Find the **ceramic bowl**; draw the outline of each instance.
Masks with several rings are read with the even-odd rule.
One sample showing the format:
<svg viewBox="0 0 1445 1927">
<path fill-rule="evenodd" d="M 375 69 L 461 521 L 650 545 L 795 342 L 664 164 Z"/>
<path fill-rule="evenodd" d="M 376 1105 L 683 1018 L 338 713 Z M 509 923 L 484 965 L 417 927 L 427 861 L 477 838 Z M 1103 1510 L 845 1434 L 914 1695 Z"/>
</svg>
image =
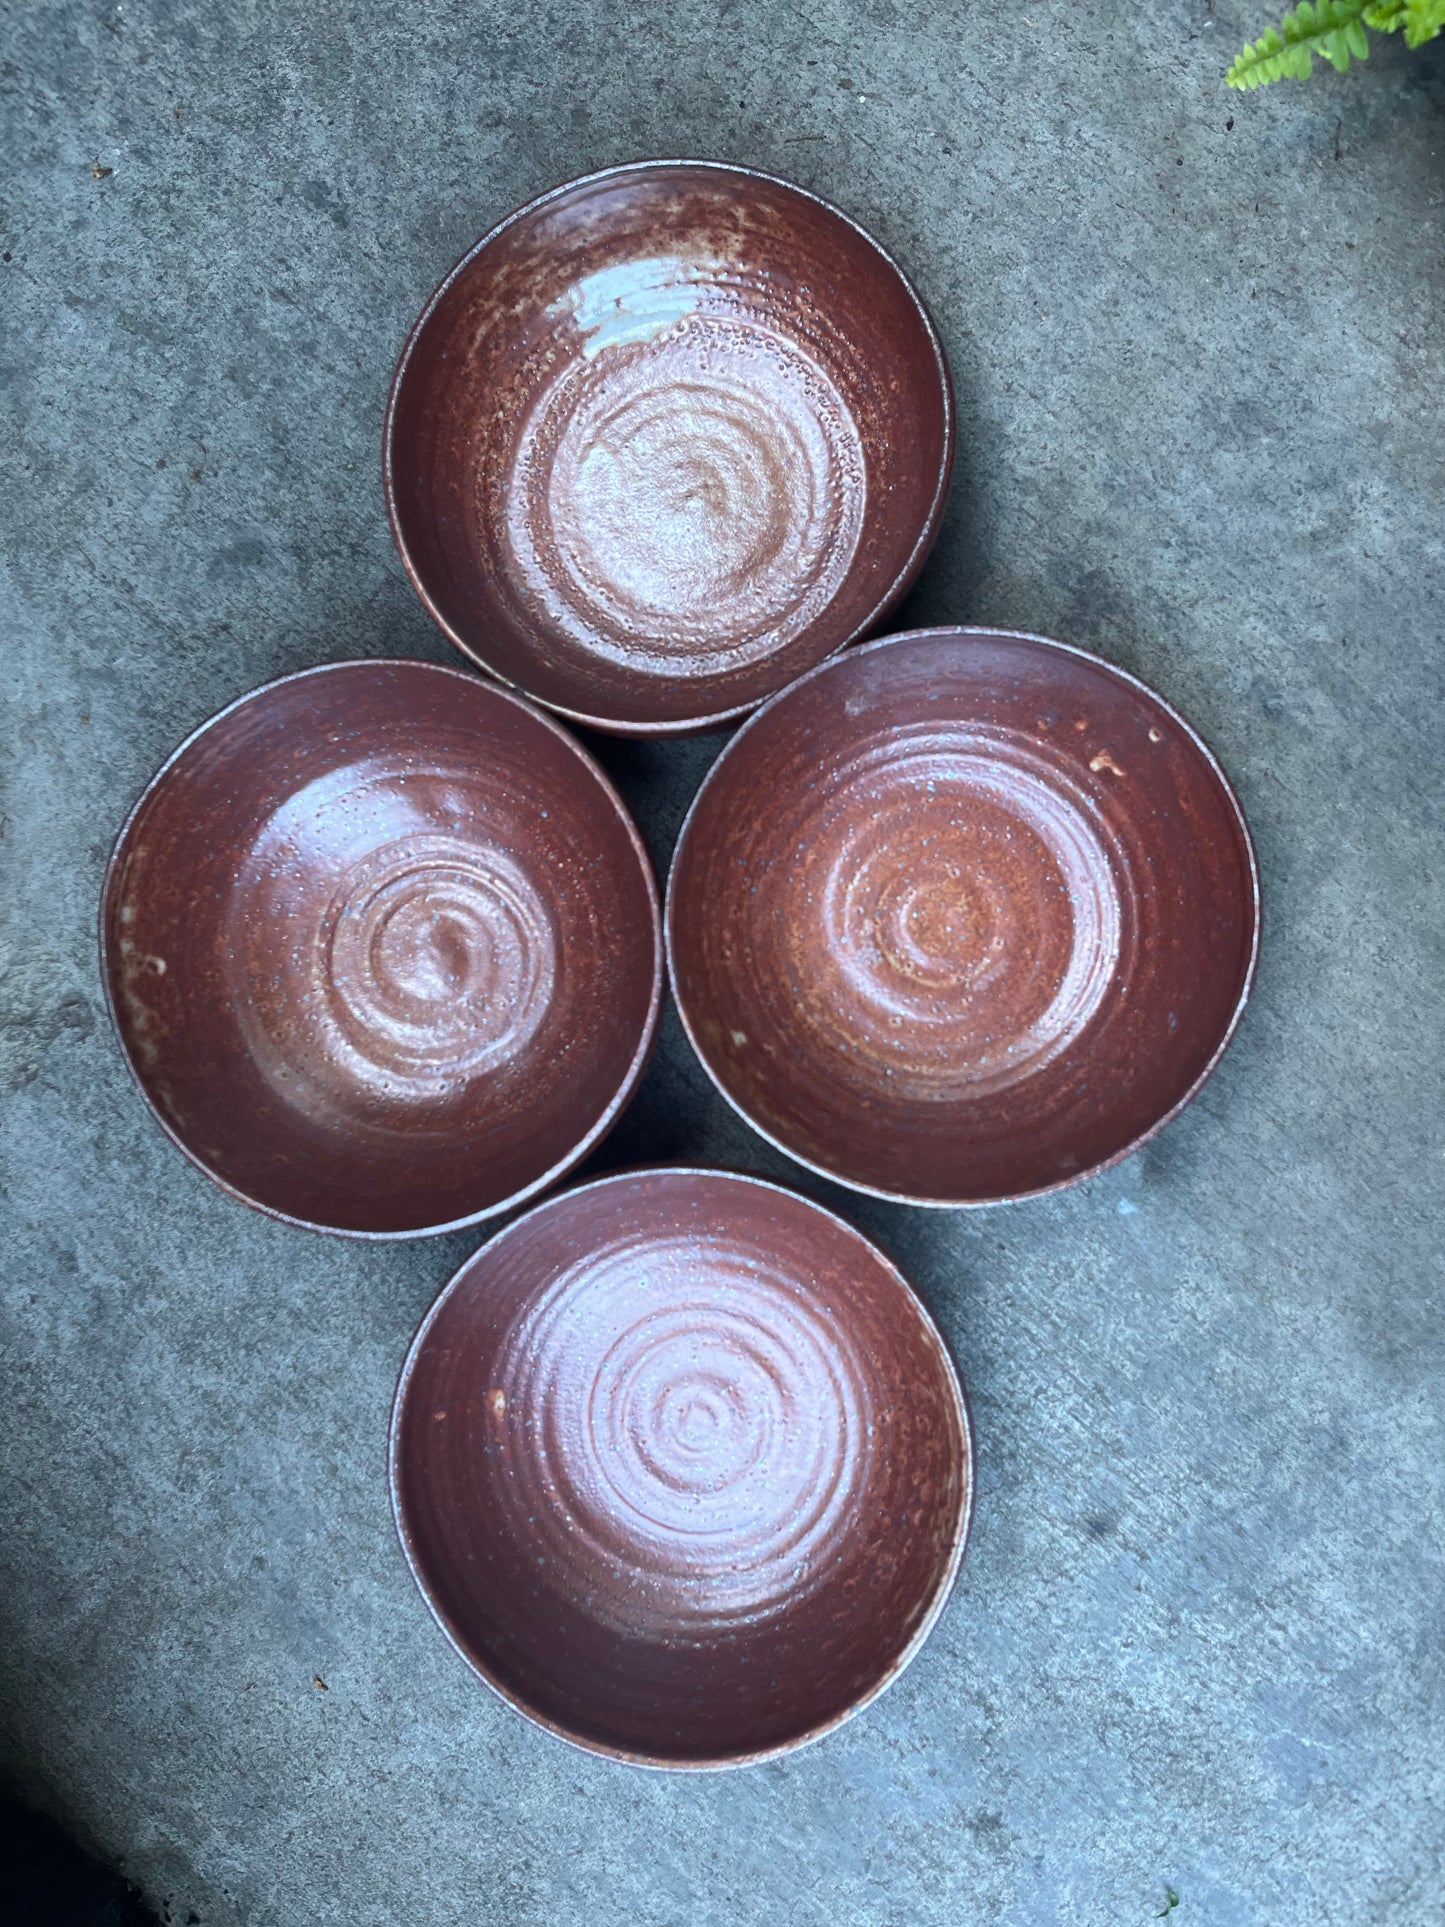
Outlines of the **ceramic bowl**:
<svg viewBox="0 0 1445 1927">
<path fill-rule="evenodd" d="M 511 1705 L 554 1734 L 600 1754 L 663 1768 L 724 1767 L 779 1754 L 827 1732 L 882 1690 L 918 1650 L 942 1607 L 962 1556 L 971 1507 L 971 1433 L 960 1385 L 937 1331 L 897 1269 L 857 1232 L 827 1211 L 771 1184 L 714 1171 L 654 1169 L 616 1175 L 548 1200 L 499 1234 L 457 1272 L 419 1330 L 400 1378 L 391 1431 L 392 1501 L 404 1551 L 424 1597 L 461 1656 Z"/>
<path fill-rule="evenodd" d="M 521 700 L 467 672 L 411 660 L 338 663 L 283 679 L 243 697 L 193 734 L 152 781 L 123 829 L 104 880 L 101 973 L 130 1069 L 171 1139 L 228 1192 L 273 1215 L 316 1228 L 376 1237 L 420 1235 L 478 1221 L 532 1196 L 576 1163 L 614 1121 L 641 1073 L 656 1024 L 662 983 L 657 891 L 637 832 L 603 773 L 562 728 Z"/>
<path fill-rule="evenodd" d="M 912 1203 L 957 1206 L 1005 1201 L 1058 1188 L 1125 1155 L 1182 1108 L 1218 1061 L 1241 1015 L 1254 972 L 1259 918 L 1257 871 L 1244 815 L 1216 760 L 1178 714 L 1130 675 L 1084 652 L 1034 636 L 952 628 L 899 635 L 859 649 L 803 678 L 744 726 L 713 766 L 682 829 L 670 880 L 666 929 L 672 978 L 684 1027 L 718 1088 L 759 1132 L 804 1164 L 857 1189 Z"/>
<path fill-rule="evenodd" d="M 559 712 L 603 730 L 640 735 L 698 729 L 733 719 L 877 623 L 911 584 L 939 528 L 952 460 L 953 408 L 944 351 L 920 300 L 892 259 L 845 215 L 801 189 L 737 166 L 665 160 L 618 167 L 563 186 L 515 212 L 466 254 L 429 301 L 400 356 L 385 419 L 383 469 L 390 524 L 409 579 L 444 632 L 475 663 Z"/>
</svg>

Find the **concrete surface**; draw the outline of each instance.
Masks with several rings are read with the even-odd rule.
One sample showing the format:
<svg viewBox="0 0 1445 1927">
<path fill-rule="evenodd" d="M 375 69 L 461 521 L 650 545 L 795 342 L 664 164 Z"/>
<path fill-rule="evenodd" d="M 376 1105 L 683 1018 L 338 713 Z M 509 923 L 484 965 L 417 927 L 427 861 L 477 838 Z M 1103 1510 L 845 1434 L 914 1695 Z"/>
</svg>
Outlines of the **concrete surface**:
<svg viewBox="0 0 1445 1927">
<path fill-rule="evenodd" d="M 228 1927 L 834 1924 L 1142 1927 L 1177 1895 L 1180 1927 L 1346 1927 L 1441 1919 L 1442 1777 L 1441 889 L 1442 314 L 1445 45 L 1245 100 L 1222 89 L 1221 67 L 1269 10 L 1238 0 L 1001 8 L 863 0 L 416 4 L 9 3 L 4 7 L 3 340 L 5 822 L 2 1766 L 185 1921 Z M 785 1763 L 720 1778 L 651 1778 L 563 1750 L 476 1688 L 428 1619 L 394 1545 L 381 1475 L 392 1379 L 416 1320 L 475 1237 L 372 1250 L 289 1231 L 230 1204 L 168 1148 L 131 1091 L 98 996 L 92 920 L 107 845 L 141 783 L 182 734 L 250 684 L 321 659 L 395 650 L 446 658 L 391 552 L 377 482 L 382 395 L 407 322 L 452 257 L 512 204 L 566 175 L 646 152 L 713 153 L 798 177 L 853 210 L 909 265 L 940 319 L 960 387 L 961 458 L 947 531 L 905 618 L 990 620 L 1058 633 L 1122 661 L 1184 707 L 1237 780 L 1262 850 L 1268 929 L 1255 1006 L 1205 1097 L 1141 1156 L 1069 1195 L 1006 1212 L 953 1216 L 845 1205 L 910 1267 L 967 1373 L 981 1442 L 978 1530 L 956 1599 L 912 1674 L 851 1728 Z M 747 1135 L 710 1093 L 671 1022 L 647 1087 L 605 1155 L 730 1159 L 816 1187 Z M 606 751 L 663 856 L 714 742 Z"/>
</svg>

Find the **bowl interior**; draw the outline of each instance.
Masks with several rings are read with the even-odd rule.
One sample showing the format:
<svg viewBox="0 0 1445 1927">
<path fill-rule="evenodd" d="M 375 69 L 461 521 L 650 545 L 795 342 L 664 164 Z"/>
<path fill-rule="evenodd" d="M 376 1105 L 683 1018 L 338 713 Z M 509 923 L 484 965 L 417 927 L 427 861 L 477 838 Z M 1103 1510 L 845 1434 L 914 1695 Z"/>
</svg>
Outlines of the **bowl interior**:
<svg viewBox="0 0 1445 1927">
<path fill-rule="evenodd" d="M 150 787 L 122 835 L 107 879 L 102 928 L 109 996 L 133 1071 L 171 1135 L 218 1180 L 260 1207 L 330 1229 L 393 1235 L 440 1227 L 496 1209 L 572 1162 L 605 1125 L 640 1067 L 660 994 L 656 895 L 636 834 L 603 776 L 564 732 L 521 702 L 468 673 L 415 662 L 337 664 L 268 686 L 223 712 L 186 744 Z"/>
<path fill-rule="evenodd" d="M 876 622 L 911 580 L 938 525 L 951 457 L 951 402 L 941 348 L 915 293 L 878 246 L 839 213 L 786 184 L 718 165 L 653 162 L 579 181 L 524 209 L 478 246 L 443 285 L 404 352 L 393 389 L 384 453 L 391 525 L 413 581 L 450 637 L 476 661 L 546 703 L 604 728 L 644 731 L 692 726 L 751 706 Z"/>
<path fill-rule="evenodd" d="M 724 1764 L 791 1746 L 842 1718 L 893 1676 L 927 1631 L 960 1559 L 969 1501 L 969 1436 L 958 1383 L 936 1332 L 900 1275 L 857 1233 L 817 1207 L 771 1186 L 714 1172 L 653 1170 L 615 1177 L 550 1200 L 491 1241 L 453 1279 L 418 1336 L 399 1387 L 392 1437 L 393 1494 L 403 1543 L 425 1597 L 464 1656 L 519 1709 L 576 1743 L 666 1766 Z"/>
<path fill-rule="evenodd" d="M 734 739 L 706 780 L 676 853 L 667 910 L 673 982 L 684 1021 L 704 1063 L 733 1104 L 784 1149 L 845 1182 L 913 1201 L 968 1204 L 1027 1194 L 1061 1183 L 1123 1152 L 1185 1100 L 1222 1050 L 1248 990 L 1258 921 L 1250 842 L 1237 803 L 1208 752 L 1168 706 L 1106 663 L 1034 637 L 942 630 L 886 640 L 831 663 L 777 699 Z"/>
</svg>

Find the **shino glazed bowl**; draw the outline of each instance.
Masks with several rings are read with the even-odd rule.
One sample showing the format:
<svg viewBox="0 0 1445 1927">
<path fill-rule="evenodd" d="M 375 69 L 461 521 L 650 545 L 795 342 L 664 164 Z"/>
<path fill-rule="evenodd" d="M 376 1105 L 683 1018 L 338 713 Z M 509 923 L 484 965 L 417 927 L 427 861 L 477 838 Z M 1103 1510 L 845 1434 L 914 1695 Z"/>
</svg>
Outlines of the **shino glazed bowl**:
<svg viewBox="0 0 1445 1927">
<path fill-rule="evenodd" d="M 400 1376 L 391 1431 L 391 1491 L 402 1547 L 424 1597 L 461 1656 L 511 1705 L 554 1734 L 593 1751 L 652 1767 L 716 1768 L 774 1756 L 829 1731 L 883 1689 L 919 1649 L 944 1604 L 964 1551 L 972 1498 L 972 1436 L 961 1387 L 937 1330 L 895 1266 L 839 1217 L 770 1183 L 713 1171 L 656 1168 L 615 1175 L 549 1199 L 500 1233 L 456 1273 L 421 1327 Z"/>
<path fill-rule="evenodd" d="M 105 879 L 101 922 L 102 972 L 109 1004 L 131 1069 L 166 1133 L 224 1189 L 268 1213 L 315 1228 L 375 1237 L 420 1235 L 482 1220 L 535 1194 L 577 1162 L 612 1123 L 643 1071 L 662 995 L 658 893 L 638 834 L 601 770 L 554 720 L 471 672 L 414 661 L 341 662 L 286 678 L 244 696 L 193 734 L 149 785 L 121 833 Z"/>
<path fill-rule="evenodd" d="M 644 735 L 699 729 L 733 719 L 878 623 L 912 583 L 939 529 L 953 457 L 953 402 L 943 348 L 922 303 L 893 260 L 848 217 L 804 190 L 740 167 L 701 161 L 654 161 L 618 167 L 562 186 L 515 212 L 471 249 L 432 296 L 400 355 L 384 426 L 383 477 L 392 532 L 410 580 L 444 633 L 475 663 L 571 719 L 616 733 Z"/>
<path fill-rule="evenodd" d="M 857 1189 L 906 1202 L 959 1207 L 1007 1201 L 1060 1187 L 1126 1154 L 1182 1108 L 1217 1062 L 1236 1026 L 1252 981 L 1259 929 L 1258 875 L 1244 815 L 1216 760 L 1179 715 L 1130 675 L 1081 651 L 1030 635 L 950 628 L 899 635 L 860 648 L 804 677 L 745 724 L 709 771 L 679 838 L 669 884 L 666 926 L 671 975 L 683 1025 L 715 1084 L 756 1129 L 805 1165 Z"/>
</svg>

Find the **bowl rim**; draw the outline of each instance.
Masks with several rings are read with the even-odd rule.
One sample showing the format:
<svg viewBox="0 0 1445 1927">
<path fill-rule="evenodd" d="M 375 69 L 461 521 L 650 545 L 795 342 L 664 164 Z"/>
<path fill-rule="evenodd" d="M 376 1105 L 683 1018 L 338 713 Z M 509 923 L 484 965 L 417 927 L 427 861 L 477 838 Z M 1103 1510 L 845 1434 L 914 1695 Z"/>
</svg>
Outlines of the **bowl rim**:
<svg viewBox="0 0 1445 1927">
<path fill-rule="evenodd" d="M 1255 982 L 1261 942 L 1262 906 L 1259 867 L 1253 838 L 1240 799 L 1215 754 L 1178 710 L 1142 679 L 1092 651 L 1031 632 L 978 625 L 937 625 L 879 637 L 814 667 L 761 705 L 729 739 L 701 781 L 678 832 L 668 870 L 664 902 L 664 939 L 669 980 L 679 1020 L 697 1059 L 717 1091 L 743 1121 L 764 1140 L 804 1169 L 858 1194 L 897 1204 L 940 1210 L 978 1210 L 1022 1203 L 1068 1189 L 1116 1166 L 1156 1136 L 1193 1101 L 1218 1066 L 1240 1024 Z M 1199 753 L 1229 804 L 1245 858 L 1248 880 L 1249 952 L 1237 997 L 1214 1051 L 1187 1089 L 1157 1120 L 1109 1156 L 1040 1187 L 982 1198 L 956 1199 L 920 1196 L 863 1183 L 804 1155 L 766 1128 L 726 1087 L 701 1046 L 682 991 L 675 957 L 676 877 L 696 813 L 722 767 L 749 731 L 809 680 L 842 669 L 845 662 L 899 644 L 938 638 L 973 638 L 1022 642 L 1096 666 L 1153 702 Z"/>
<path fill-rule="evenodd" d="M 511 228 L 567 194 L 624 177 L 671 170 L 703 170 L 778 187 L 815 205 L 856 232 L 896 276 L 917 311 L 932 354 L 942 402 L 943 443 L 934 490 L 926 516 L 907 558 L 865 619 L 827 653 L 826 662 L 873 630 L 907 593 L 937 539 L 948 500 L 955 455 L 956 404 L 950 367 L 937 325 L 914 282 L 887 248 L 856 220 L 828 199 L 783 177 L 744 165 L 710 158 L 662 157 L 624 162 L 571 178 L 523 202 L 488 230 L 461 255 L 434 288 L 407 335 L 390 382 L 383 417 L 381 463 L 383 493 L 389 529 L 406 576 L 424 608 L 453 647 L 487 675 L 570 722 L 608 734 L 639 738 L 661 738 L 701 733 L 727 725 L 756 709 L 759 702 L 746 702 L 698 715 L 660 721 L 607 717 L 542 698 L 505 675 L 465 641 L 443 615 L 423 581 L 406 542 L 396 501 L 394 438 L 399 399 L 417 344 L 437 307 L 476 259 Z"/>
<path fill-rule="evenodd" d="M 699 1773 L 729 1771 L 775 1760 L 818 1742 L 863 1711 L 895 1681 L 920 1653 L 952 1597 L 971 1534 L 976 1497 L 976 1446 L 971 1411 L 963 1379 L 930 1309 L 894 1258 L 847 1218 L 785 1184 L 726 1166 L 640 1162 L 572 1187 L 541 1201 L 490 1238 L 458 1267 L 424 1315 L 403 1360 L 393 1397 L 388 1434 L 388 1483 L 394 1527 L 410 1574 L 430 1614 L 464 1664 L 495 1695 L 534 1726 L 578 1750 L 628 1766 L 664 1773 Z M 498 1678 L 456 1633 L 424 1578 L 406 1522 L 401 1496 L 400 1439 L 404 1407 L 413 1373 L 433 1325 L 474 1266 L 542 1213 L 575 1198 L 609 1186 L 653 1175 L 686 1179 L 717 1179 L 782 1196 L 811 1210 L 842 1230 L 885 1270 L 915 1308 L 953 1399 L 959 1430 L 964 1489 L 953 1526 L 947 1560 L 924 1613 L 899 1654 L 872 1685 L 840 1713 L 784 1741 L 744 1753 L 696 1759 L 672 1759 L 627 1749 L 590 1738 L 539 1712 Z"/>
<path fill-rule="evenodd" d="M 658 1033 L 665 974 L 659 891 L 650 856 L 631 814 L 611 780 L 591 753 L 558 721 L 521 695 L 459 666 L 410 657 L 380 656 L 344 659 L 313 665 L 266 681 L 231 700 L 191 731 L 154 772 L 129 810 L 114 841 L 102 876 L 98 912 L 98 962 L 105 1004 L 123 1060 L 152 1117 L 172 1144 L 225 1194 L 265 1216 L 306 1231 L 378 1243 L 438 1236 L 472 1227 L 531 1201 L 569 1172 L 601 1142 L 625 1110 L 649 1061 Z M 109 910 L 131 836 L 139 819 L 179 763 L 204 736 L 244 706 L 303 680 L 362 670 L 399 668 L 441 675 L 514 705 L 565 743 L 594 778 L 613 807 L 637 857 L 646 888 L 652 919 L 652 980 L 647 1012 L 639 1040 L 619 1087 L 584 1138 L 536 1180 L 497 1203 L 455 1219 L 409 1229 L 371 1230 L 335 1225 L 289 1213 L 254 1196 L 219 1173 L 200 1153 L 187 1144 L 160 1110 L 132 1056 L 120 1018 L 112 982 L 113 959 L 108 928 Z"/>
</svg>

